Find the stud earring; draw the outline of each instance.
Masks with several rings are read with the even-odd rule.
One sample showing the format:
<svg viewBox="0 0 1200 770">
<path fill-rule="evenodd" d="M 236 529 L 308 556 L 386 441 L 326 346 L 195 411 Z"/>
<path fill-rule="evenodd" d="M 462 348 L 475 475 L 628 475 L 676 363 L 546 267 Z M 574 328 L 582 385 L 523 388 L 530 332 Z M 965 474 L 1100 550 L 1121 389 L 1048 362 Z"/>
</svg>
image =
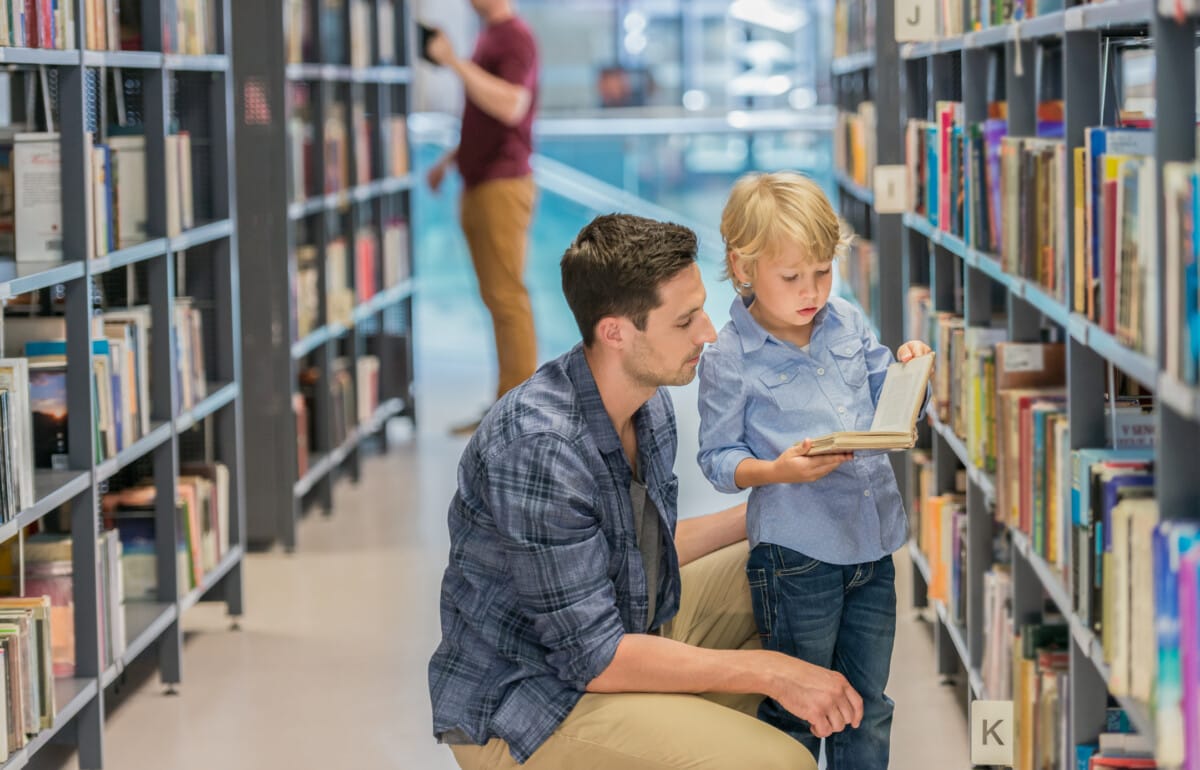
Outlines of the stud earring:
<svg viewBox="0 0 1200 770">
<path fill-rule="evenodd" d="M 744 289 L 751 289 L 752 287 L 752 283 L 748 282 L 740 282 L 740 287 Z"/>
</svg>

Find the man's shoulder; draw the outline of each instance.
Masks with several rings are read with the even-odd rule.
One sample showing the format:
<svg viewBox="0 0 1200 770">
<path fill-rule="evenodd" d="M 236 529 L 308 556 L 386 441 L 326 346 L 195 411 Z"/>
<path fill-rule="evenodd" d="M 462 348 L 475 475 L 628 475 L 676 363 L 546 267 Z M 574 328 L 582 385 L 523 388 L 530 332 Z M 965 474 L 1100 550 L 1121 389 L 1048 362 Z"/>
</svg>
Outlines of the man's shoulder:
<svg viewBox="0 0 1200 770">
<path fill-rule="evenodd" d="M 544 364 L 527 380 L 503 396 L 491 409 L 480 427 L 487 444 L 496 450 L 529 438 L 541 436 L 571 443 L 579 441 L 585 429 L 586 423 L 577 389 L 569 374 L 568 356 L 563 356 Z"/>
</svg>

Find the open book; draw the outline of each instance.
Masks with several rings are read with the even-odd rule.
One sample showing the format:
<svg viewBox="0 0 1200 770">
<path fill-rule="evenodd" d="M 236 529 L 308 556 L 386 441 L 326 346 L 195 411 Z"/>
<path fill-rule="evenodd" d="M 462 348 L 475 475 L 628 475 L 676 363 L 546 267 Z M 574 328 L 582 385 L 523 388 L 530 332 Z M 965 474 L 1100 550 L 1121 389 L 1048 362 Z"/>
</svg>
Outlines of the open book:
<svg viewBox="0 0 1200 770">
<path fill-rule="evenodd" d="M 930 353 L 912 359 L 905 363 L 893 363 L 888 368 L 870 431 L 841 431 L 813 439 L 808 456 L 863 450 L 898 450 L 910 448 L 915 444 L 917 435 L 916 423 L 924 400 L 933 368 L 934 354 Z"/>
</svg>

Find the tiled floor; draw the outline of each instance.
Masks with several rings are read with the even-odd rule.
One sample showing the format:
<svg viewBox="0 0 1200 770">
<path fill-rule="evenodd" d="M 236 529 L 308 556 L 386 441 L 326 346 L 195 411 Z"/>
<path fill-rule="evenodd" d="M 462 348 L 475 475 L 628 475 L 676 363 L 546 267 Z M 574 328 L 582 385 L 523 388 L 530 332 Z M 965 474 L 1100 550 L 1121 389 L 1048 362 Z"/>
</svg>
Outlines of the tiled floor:
<svg viewBox="0 0 1200 770">
<path fill-rule="evenodd" d="M 302 524 L 296 553 L 251 554 L 246 561 L 246 614 L 238 631 L 231 631 L 221 606 L 201 606 L 185 615 L 184 683 L 176 696 L 165 695 L 150 662 L 131 671 L 115 701 L 105 734 L 108 767 L 120 770 L 270 770 L 274 768 L 402 768 L 406 770 L 448 770 L 454 766 L 448 751 L 431 740 L 425 664 L 438 639 L 437 594 L 447 550 L 445 511 L 454 487 L 456 462 L 466 440 L 448 437 L 446 427 L 486 404 L 494 375 L 489 353 L 490 333 L 458 235 L 445 225 L 452 206 L 448 193 L 438 200 L 421 197 L 421 298 L 417 307 L 420 431 L 414 435 L 401 424 L 391 453 L 369 459 L 360 485 L 339 484 L 332 517 L 309 516 Z M 934 674 L 930 628 L 908 609 L 910 566 L 902 554 L 898 559 L 899 626 L 889 692 L 897 702 L 891 767 L 901 770 L 957 770 L 968 767 L 965 717 L 955 689 L 941 685 Z M 562 351 L 574 336 L 557 288 L 557 259 L 569 238 L 592 212 L 546 195 L 536 227 L 536 245 L 530 269 L 544 357 Z M 686 516 L 729 505 L 731 498 L 714 493 L 694 464 L 697 422 L 694 385 L 674 393 L 680 428 L 681 513 Z M 730 296 L 708 263 L 711 313 L 719 323 Z M 68 751 L 45 751 L 37 767 L 75 767 Z"/>
</svg>

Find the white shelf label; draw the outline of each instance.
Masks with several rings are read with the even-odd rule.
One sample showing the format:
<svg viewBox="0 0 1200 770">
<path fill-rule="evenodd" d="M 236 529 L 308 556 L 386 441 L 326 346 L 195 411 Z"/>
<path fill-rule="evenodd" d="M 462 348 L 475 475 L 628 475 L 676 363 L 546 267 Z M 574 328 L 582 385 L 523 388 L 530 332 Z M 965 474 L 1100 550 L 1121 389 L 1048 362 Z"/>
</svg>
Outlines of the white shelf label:
<svg viewBox="0 0 1200 770">
<path fill-rule="evenodd" d="M 989 701 L 977 700 L 972 702 L 970 710 L 971 734 L 971 763 L 976 766 L 983 765 L 1012 766 L 1014 759 L 1013 732 L 1013 701 Z"/>
<path fill-rule="evenodd" d="M 918 42 L 938 39 L 937 24 L 937 0 L 895 0 L 895 37 L 898 42 Z"/>
<path fill-rule="evenodd" d="M 907 199 L 908 182 L 906 165 L 878 165 L 875 170 L 873 182 L 874 190 L 874 204 L 876 212 L 885 214 L 902 213 L 908 210 Z"/>
<path fill-rule="evenodd" d="M 1025 372 L 1038 372 L 1044 370 L 1044 353 L 1041 345 L 1029 345 L 1009 344 L 1004 347 L 1004 369 L 1006 373 Z"/>
</svg>

